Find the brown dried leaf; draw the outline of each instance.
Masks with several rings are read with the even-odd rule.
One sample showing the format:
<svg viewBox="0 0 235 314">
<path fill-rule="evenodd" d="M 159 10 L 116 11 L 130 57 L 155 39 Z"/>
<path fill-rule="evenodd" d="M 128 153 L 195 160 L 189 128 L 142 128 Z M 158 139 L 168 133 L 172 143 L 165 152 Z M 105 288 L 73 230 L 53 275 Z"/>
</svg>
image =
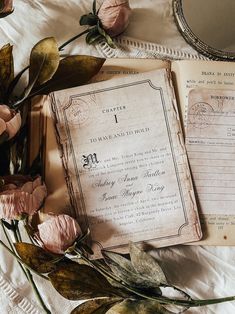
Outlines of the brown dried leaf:
<svg viewBox="0 0 235 314">
<path fill-rule="evenodd" d="M 118 302 L 119 302 L 123 300 L 119 298 L 104 298 L 102 299 L 96 299 L 85 302 L 75 308 L 71 313 L 72 314 L 103 314 L 107 313 L 108 310 Z"/>
<path fill-rule="evenodd" d="M 14 71 L 13 58 L 12 51 L 13 47 L 9 44 L 7 44 L 0 49 L 0 102 L 3 102 L 9 85 L 13 79 L 14 77 Z"/>
<path fill-rule="evenodd" d="M 135 314 L 168 314 L 173 313 L 167 310 L 163 307 L 157 301 L 145 300 L 124 300 L 124 301 L 118 304 L 111 308 L 112 309 L 107 312 L 110 314 L 128 314 L 126 313 Z"/>
<path fill-rule="evenodd" d="M 51 79 L 55 73 L 59 65 L 60 57 L 57 43 L 54 37 L 49 37 L 41 40 L 32 48 L 30 56 L 29 75 L 29 86 L 33 81 L 37 85 L 41 85 Z M 35 80 L 36 77 L 36 82 Z"/>
<path fill-rule="evenodd" d="M 130 255 L 132 264 L 135 270 L 140 274 L 149 279 L 150 282 L 158 285 L 163 284 L 167 284 L 167 280 L 163 271 L 158 263 L 153 257 L 142 250 L 132 242 L 130 244 Z"/>
<path fill-rule="evenodd" d="M 55 74 L 52 79 L 45 84 L 39 90 L 39 92 L 44 93 L 48 93 L 54 91 L 73 87 L 82 85 L 87 83 L 93 76 L 97 74 L 105 61 L 105 59 L 91 56 L 82 56 L 78 55 L 76 56 L 69 56 L 61 60 L 58 68 Z"/>
<path fill-rule="evenodd" d="M 150 289 L 155 289 L 157 294 L 161 294 L 160 290 L 155 283 L 155 285 L 147 278 L 138 273 L 133 266 L 130 260 L 117 253 L 108 251 L 103 251 L 103 258 L 104 256 L 106 262 L 117 277 L 132 287 L 145 290 Z"/>
<path fill-rule="evenodd" d="M 57 269 L 48 275 L 54 288 L 65 298 L 71 300 L 82 300 L 103 297 L 107 297 L 118 296 L 118 291 L 110 285 L 106 278 L 94 269 L 86 265 L 82 265 L 71 261 L 70 262 L 62 263 L 57 267 Z"/>
<path fill-rule="evenodd" d="M 56 264 L 53 262 L 57 260 L 62 256 L 48 252 L 37 246 L 32 244 L 20 242 L 18 243 L 14 243 L 17 252 L 20 257 L 26 265 L 27 265 L 36 271 L 40 273 L 48 273 L 56 269 Z"/>
<path fill-rule="evenodd" d="M 150 296 L 157 295 L 162 295 L 161 290 L 156 282 L 154 282 L 147 277 L 142 274 L 138 273 L 133 266 L 130 260 L 117 253 L 112 252 L 108 251 L 103 251 L 103 255 L 107 264 L 108 264 L 114 274 L 120 279 L 124 282 L 131 287 L 136 289 Z"/>
</svg>

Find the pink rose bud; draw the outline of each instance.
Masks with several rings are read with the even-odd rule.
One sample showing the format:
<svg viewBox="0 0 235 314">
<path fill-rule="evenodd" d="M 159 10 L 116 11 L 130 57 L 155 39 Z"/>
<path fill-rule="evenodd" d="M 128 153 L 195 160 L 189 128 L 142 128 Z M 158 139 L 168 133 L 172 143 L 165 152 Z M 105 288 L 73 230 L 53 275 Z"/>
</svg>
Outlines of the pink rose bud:
<svg viewBox="0 0 235 314">
<path fill-rule="evenodd" d="M 98 12 L 98 16 L 102 24 L 104 30 L 112 37 L 118 36 L 120 34 L 126 29 L 129 23 L 129 19 L 131 14 L 131 9 L 129 5 L 129 1 L 127 0 L 104 0 Z"/>
<path fill-rule="evenodd" d="M 39 233 L 37 237 L 42 246 L 47 250 L 54 253 L 59 254 L 64 254 L 67 249 L 74 243 L 78 236 L 82 234 L 81 229 L 76 220 L 71 217 L 67 215 L 60 215 L 56 216 L 52 216 L 49 220 L 47 220 L 38 226 Z"/>
<path fill-rule="evenodd" d="M 17 175 L 16 176 L 12 175 L 13 176 L 1 177 L 3 184 L 0 188 L 0 218 L 9 219 L 14 219 L 18 220 L 22 219 L 24 215 L 33 215 L 41 206 L 47 194 L 46 187 L 42 182 L 41 177 L 37 177 L 34 181 L 29 176 Z"/>
<path fill-rule="evenodd" d="M 17 133 L 21 126 L 21 115 L 14 110 L 10 109 L 8 106 L 4 105 L 0 105 L 0 138 L 3 133 L 7 134 L 8 138 L 9 139 L 10 139 L 15 136 L 16 132 Z"/>
</svg>

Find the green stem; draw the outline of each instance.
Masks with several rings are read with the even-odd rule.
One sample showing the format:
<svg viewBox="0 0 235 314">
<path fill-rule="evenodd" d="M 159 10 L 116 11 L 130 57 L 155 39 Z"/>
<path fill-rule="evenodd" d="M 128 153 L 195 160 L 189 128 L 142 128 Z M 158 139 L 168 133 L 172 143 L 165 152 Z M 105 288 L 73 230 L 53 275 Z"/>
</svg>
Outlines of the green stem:
<svg viewBox="0 0 235 314">
<path fill-rule="evenodd" d="M 50 310 L 47 308 L 41 296 L 35 283 L 33 279 L 33 277 L 29 270 L 27 268 L 26 272 L 27 271 L 30 283 L 31 283 L 32 287 L 39 302 L 43 309 L 44 309 L 45 313 L 50 314 L 51 314 Z"/>
<path fill-rule="evenodd" d="M 34 273 L 41 277 L 42 278 L 48 281 L 49 281 L 49 278 L 39 273 L 32 269 L 32 268 L 22 261 L 22 259 L 16 255 L 13 251 L 12 252 L 4 242 L 0 240 L 0 245 L 2 245 L 12 256 L 29 270 Z"/>
<path fill-rule="evenodd" d="M 134 288 L 131 288 L 125 284 L 122 280 L 118 279 L 116 276 L 109 272 L 104 268 L 100 265 L 98 266 L 83 255 L 78 251 L 76 251 L 83 260 L 89 264 L 104 276 L 108 277 L 113 280 L 114 280 L 120 284 L 127 290 L 145 299 L 156 301 L 162 304 L 170 304 L 178 306 L 191 307 L 198 307 L 202 306 L 209 305 L 226 302 L 235 300 L 235 296 L 213 299 L 199 300 L 195 300 L 193 299 L 187 300 L 171 299 L 159 296 L 155 297 L 147 295 Z"/>
<path fill-rule="evenodd" d="M 76 35 L 64 43 L 59 47 L 59 51 L 62 51 L 65 46 L 69 44 L 73 41 L 85 34 L 89 32 L 91 30 L 87 29 L 86 30 Z"/>
<path fill-rule="evenodd" d="M 37 272 L 29 266 L 23 261 L 22 260 L 22 259 L 9 249 L 9 248 L 5 243 L 0 240 L 0 244 L 13 256 L 14 256 L 15 259 L 23 265 L 29 270 L 42 278 L 46 280 L 48 280 L 50 279 L 45 276 Z"/>
<path fill-rule="evenodd" d="M 16 226 L 17 227 L 12 219 L 11 223 L 14 236 L 16 242 L 19 242 L 18 234 L 16 230 Z"/>
<path fill-rule="evenodd" d="M 18 240 L 18 242 L 22 242 L 22 240 L 18 225 L 19 223 L 19 221 L 15 220 L 14 223 L 15 227 Z"/>
</svg>

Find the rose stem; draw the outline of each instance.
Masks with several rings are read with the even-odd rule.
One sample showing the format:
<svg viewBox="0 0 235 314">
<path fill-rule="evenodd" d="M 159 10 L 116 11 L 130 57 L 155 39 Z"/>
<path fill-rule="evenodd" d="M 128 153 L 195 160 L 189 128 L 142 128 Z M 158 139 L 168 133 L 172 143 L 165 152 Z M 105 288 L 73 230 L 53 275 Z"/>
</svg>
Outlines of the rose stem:
<svg viewBox="0 0 235 314">
<path fill-rule="evenodd" d="M 47 308 L 41 296 L 35 283 L 33 279 L 33 277 L 30 271 L 27 268 L 26 272 L 27 271 L 29 278 L 29 280 L 31 284 L 37 298 L 39 302 L 43 308 L 44 310 L 47 314 L 51 314 L 50 310 Z"/>
<path fill-rule="evenodd" d="M 62 51 L 65 46 L 69 44 L 73 41 L 85 34 L 89 32 L 89 29 L 87 29 L 82 32 L 76 35 L 64 43 L 60 46 L 59 46 L 58 50 L 59 48 L 59 51 Z"/>
<path fill-rule="evenodd" d="M 18 223 L 19 223 L 16 219 L 15 221 L 14 219 L 13 224 L 15 227 L 15 228 L 17 235 L 18 241 L 16 242 L 22 242 L 22 240 L 21 235 L 18 227 Z"/>
<path fill-rule="evenodd" d="M 184 300 L 170 299 L 162 297 L 151 297 L 144 294 L 133 288 L 128 287 L 123 281 L 119 280 L 114 276 L 106 270 L 104 268 L 98 267 L 91 261 L 84 256 L 81 252 L 77 251 L 76 251 L 82 259 L 92 266 L 99 272 L 103 275 L 108 277 L 120 283 L 127 290 L 146 299 L 157 301 L 162 304 L 171 304 L 180 306 L 193 307 L 197 307 L 201 306 L 214 304 L 226 302 L 235 300 L 235 296 L 214 299 L 198 300 L 190 299 L 192 300 Z"/>
<path fill-rule="evenodd" d="M 16 255 L 13 251 L 10 250 L 4 242 L 0 240 L 0 244 L 13 256 L 14 256 L 14 259 L 15 257 L 17 261 L 18 261 L 28 269 L 39 276 L 48 281 L 49 281 L 49 278 L 39 273 L 32 269 L 32 268 L 22 261 L 22 259 Z"/>
</svg>

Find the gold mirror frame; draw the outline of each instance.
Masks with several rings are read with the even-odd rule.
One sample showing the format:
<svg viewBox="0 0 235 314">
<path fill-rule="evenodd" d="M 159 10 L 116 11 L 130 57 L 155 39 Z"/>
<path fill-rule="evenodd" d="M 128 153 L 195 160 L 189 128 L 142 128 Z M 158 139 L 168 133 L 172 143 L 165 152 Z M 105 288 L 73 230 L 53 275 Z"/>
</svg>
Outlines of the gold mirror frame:
<svg viewBox="0 0 235 314">
<path fill-rule="evenodd" d="M 234 61 L 235 59 L 235 53 L 231 52 L 225 52 L 211 47 L 204 42 L 199 39 L 192 31 L 189 26 L 184 16 L 182 4 L 182 0 L 173 0 L 173 11 L 176 24 L 180 32 L 189 45 L 191 45 L 195 50 L 211 59 L 215 60 L 219 60 Z"/>
</svg>

